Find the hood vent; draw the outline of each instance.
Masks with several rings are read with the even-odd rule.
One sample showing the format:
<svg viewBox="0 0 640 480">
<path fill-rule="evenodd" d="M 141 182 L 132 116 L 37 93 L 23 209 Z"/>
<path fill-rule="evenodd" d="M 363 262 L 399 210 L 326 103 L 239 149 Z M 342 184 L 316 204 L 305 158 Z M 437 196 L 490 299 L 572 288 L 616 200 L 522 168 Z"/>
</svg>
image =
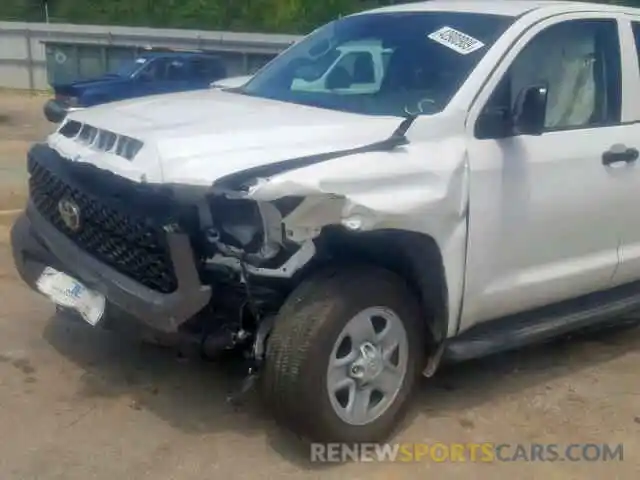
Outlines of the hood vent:
<svg viewBox="0 0 640 480">
<path fill-rule="evenodd" d="M 143 147 L 143 143 L 139 140 L 103 129 L 99 128 L 73 120 L 67 120 L 60 128 L 58 133 L 66 137 L 74 140 L 96 151 L 110 153 L 117 155 L 131 161 Z"/>
</svg>

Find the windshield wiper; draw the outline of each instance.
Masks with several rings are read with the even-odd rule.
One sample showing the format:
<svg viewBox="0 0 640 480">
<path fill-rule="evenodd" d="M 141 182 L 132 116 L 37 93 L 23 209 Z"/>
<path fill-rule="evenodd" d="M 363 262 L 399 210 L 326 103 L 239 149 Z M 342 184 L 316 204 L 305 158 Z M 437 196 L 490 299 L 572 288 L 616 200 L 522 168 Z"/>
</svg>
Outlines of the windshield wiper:
<svg viewBox="0 0 640 480">
<path fill-rule="evenodd" d="M 408 114 L 397 128 L 389 138 L 386 142 L 390 142 L 394 140 L 401 143 L 396 144 L 395 146 L 398 146 L 409 142 L 406 138 L 406 134 L 407 132 L 419 115 L 417 114 Z"/>
</svg>

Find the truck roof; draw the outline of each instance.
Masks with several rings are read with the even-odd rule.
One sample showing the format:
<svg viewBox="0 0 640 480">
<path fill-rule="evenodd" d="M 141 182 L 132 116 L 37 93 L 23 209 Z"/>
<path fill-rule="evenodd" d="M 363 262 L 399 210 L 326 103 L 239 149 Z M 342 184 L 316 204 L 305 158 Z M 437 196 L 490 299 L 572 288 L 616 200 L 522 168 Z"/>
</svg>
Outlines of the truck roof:
<svg viewBox="0 0 640 480">
<path fill-rule="evenodd" d="M 468 12 L 478 12 L 497 15 L 512 16 L 519 16 L 536 10 L 553 9 L 560 7 L 567 11 L 593 10 L 600 11 L 625 11 L 637 13 L 639 9 L 614 5 L 564 0 L 431 0 L 429 1 L 419 1 L 378 8 L 368 12 L 416 12 L 439 11 Z"/>
<path fill-rule="evenodd" d="M 219 58 L 219 56 L 215 54 L 204 52 L 199 51 L 183 50 L 163 50 L 143 50 L 138 54 L 137 58 L 148 58 L 148 59 L 160 57 L 178 58 L 179 57 L 196 56 L 212 58 Z"/>
</svg>

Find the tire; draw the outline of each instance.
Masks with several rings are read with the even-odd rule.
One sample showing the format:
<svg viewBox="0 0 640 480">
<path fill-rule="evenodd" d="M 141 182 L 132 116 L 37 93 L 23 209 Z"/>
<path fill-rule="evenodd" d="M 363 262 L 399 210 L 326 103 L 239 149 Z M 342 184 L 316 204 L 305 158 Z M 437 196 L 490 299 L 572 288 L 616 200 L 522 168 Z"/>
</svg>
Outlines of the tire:
<svg viewBox="0 0 640 480">
<path fill-rule="evenodd" d="M 347 443 L 380 442 L 388 438 L 400 424 L 409 404 L 410 395 L 426 359 L 426 326 L 417 300 L 403 280 L 389 271 L 372 267 L 353 267 L 325 271 L 301 283 L 289 297 L 279 312 L 268 342 L 262 381 L 263 396 L 279 424 L 311 442 L 343 442 Z M 389 406 L 380 416 L 365 423 L 354 424 L 341 418 L 334 405 L 336 400 L 330 394 L 328 369 L 338 341 L 349 321 L 359 313 L 383 306 L 386 312 L 393 312 L 406 331 L 406 368 L 397 393 L 389 396 Z"/>
</svg>

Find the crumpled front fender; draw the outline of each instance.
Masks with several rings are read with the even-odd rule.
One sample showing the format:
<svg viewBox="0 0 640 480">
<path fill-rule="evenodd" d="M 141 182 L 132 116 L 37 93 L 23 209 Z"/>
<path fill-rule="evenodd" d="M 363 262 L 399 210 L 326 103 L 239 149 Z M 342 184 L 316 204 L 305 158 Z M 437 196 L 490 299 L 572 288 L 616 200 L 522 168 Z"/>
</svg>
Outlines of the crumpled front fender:
<svg viewBox="0 0 640 480">
<path fill-rule="evenodd" d="M 301 197 L 305 200 L 283 220 L 285 235 L 290 240 L 300 243 L 319 236 L 325 226 L 340 225 L 350 231 L 359 232 L 382 230 L 395 230 L 420 233 L 433 239 L 441 252 L 448 293 L 449 316 L 448 335 L 455 333 L 463 293 L 466 252 L 469 172 L 464 140 L 459 137 L 440 141 L 407 144 L 389 152 L 371 152 L 333 159 L 266 178 L 259 178 L 249 190 L 247 196 L 259 202 L 267 202 L 290 196 Z"/>
</svg>

